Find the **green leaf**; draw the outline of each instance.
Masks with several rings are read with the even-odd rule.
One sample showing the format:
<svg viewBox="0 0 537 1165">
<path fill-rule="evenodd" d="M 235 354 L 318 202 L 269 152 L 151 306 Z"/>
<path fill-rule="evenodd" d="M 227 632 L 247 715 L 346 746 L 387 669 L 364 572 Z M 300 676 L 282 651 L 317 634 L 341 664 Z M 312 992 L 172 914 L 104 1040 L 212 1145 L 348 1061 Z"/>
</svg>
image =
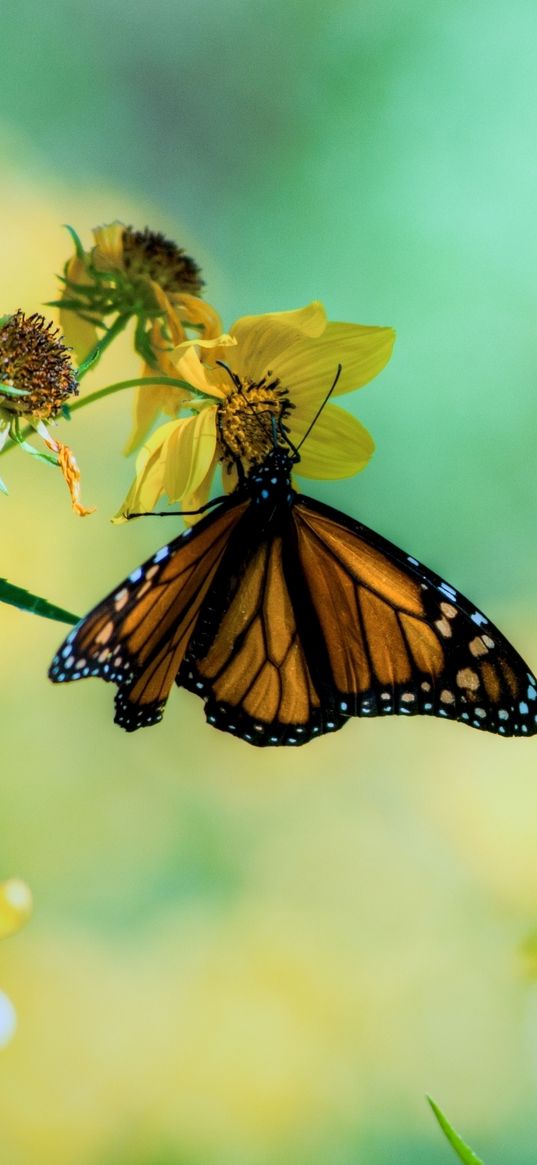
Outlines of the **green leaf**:
<svg viewBox="0 0 537 1165">
<path fill-rule="evenodd" d="M 85 255 L 84 249 L 80 239 L 76 231 L 68 224 L 64 224 L 65 228 L 70 235 L 73 241 L 75 247 L 76 253 L 78 258 L 84 259 Z"/>
<path fill-rule="evenodd" d="M 74 625 L 78 622 L 80 617 L 50 603 L 45 599 L 15 585 L 10 583 L 4 578 L 0 578 L 0 601 L 31 613 L 57 621 Z"/>
<path fill-rule="evenodd" d="M 156 355 L 152 346 L 150 336 L 146 330 L 146 321 L 143 316 L 139 316 L 136 325 L 134 341 L 134 346 L 136 351 L 146 363 L 153 367 L 157 367 Z"/>
<path fill-rule="evenodd" d="M 57 467 L 59 463 L 56 454 L 50 454 L 40 451 L 24 440 L 22 436 L 12 433 L 12 440 L 21 448 L 39 461 Z"/>
<path fill-rule="evenodd" d="M 78 376 L 83 375 L 99 360 L 102 350 L 102 343 L 98 343 L 90 352 L 86 358 L 82 361 L 78 367 Z"/>
<path fill-rule="evenodd" d="M 484 1165 L 481 1159 L 467 1146 L 459 1135 L 452 1127 L 443 1113 L 430 1096 L 427 1095 L 427 1099 L 440 1127 L 459 1159 L 466 1165 Z"/>
<path fill-rule="evenodd" d="M 10 385 L 0 382 L 0 394 L 4 396 L 20 397 L 24 397 L 30 394 L 29 390 L 18 389 Z"/>
</svg>

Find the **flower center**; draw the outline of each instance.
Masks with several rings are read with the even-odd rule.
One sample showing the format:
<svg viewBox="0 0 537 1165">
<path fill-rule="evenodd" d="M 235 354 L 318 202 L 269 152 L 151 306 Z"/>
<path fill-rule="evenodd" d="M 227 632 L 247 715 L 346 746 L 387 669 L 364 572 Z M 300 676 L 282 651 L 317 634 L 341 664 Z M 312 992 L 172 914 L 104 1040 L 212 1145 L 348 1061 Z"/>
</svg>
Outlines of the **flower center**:
<svg viewBox="0 0 537 1165">
<path fill-rule="evenodd" d="M 27 318 L 20 310 L 0 323 L 0 403 L 2 408 L 11 412 L 43 419 L 57 416 L 67 398 L 78 393 L 78 383 L 69 355 L 69 351 L 58 338 L 58 332 L 41 315 L 35 314 Z M 25 395 L 19 397 L 1 393 L 1 383 L 12 388 L 25 391 Z"/>
<path fill-rule="evenodd" d="M 126 226 L 123 235 L 123 260 L 125 269 L 133 279 L 141 276 L 148 277 L 158 284 L 166 292 L 174 293 L 184 291 L 199 297 L 203 283 L 198 266 L 186 252 L 160 233 L 154 232 L 147 228 L 141 231 Z"/>
<path fill-rule="evenodd" d="M 218 442 L 222 460 L 232 464 L 238 460 L 245 461 L 250 465 L 260 464 L 274 447 L 276 438 L 289 431 L 283 420 L 294 406 L 289 399 L 287 389 L 281 386 L 277 378 L 271 379 L 271 372 L 257 384 L 247 379 L 242 381 L 233 373 L 232 377 L 233 387 L 217 409 L 217 424 Z"/>
</svg>

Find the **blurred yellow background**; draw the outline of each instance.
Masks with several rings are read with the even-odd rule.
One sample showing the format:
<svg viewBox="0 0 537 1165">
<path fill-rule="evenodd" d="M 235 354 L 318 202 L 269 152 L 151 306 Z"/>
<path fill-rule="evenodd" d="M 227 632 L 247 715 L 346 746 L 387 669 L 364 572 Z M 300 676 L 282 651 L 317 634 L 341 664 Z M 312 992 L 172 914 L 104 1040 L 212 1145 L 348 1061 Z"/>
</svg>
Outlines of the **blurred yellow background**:
<svg viewBox="0 0 537 1165">
<path fill-rule="evenodd" d="M 162 725 L 129 737 L 112 724 L 113 688 L 94 682 L 53 688 L 46 670 L 65 628 L 2 606 L 1 878 L 17 874 L 33 887 L 36 914 L 27 929 L 0 946 L 0 985 L 17 1005 L 19 1032 L 0 1056 L 0 1156 L 15 1165 L 439 1165 L 449 1154 L 422 1099 L 430 1091 L 490 1165 L 534 1162 L 537 1073 L 537 999 L 519 948 L 537 924 L 537 767 L 534 741 L 507 741 L 436 720 L 358 722 L 301 750 L 257 751 L 206 726 L 199 699 L 175 690 Z M 399 341 L 389 368 L 348 403 L 373 433 L 379 450 L 364 476 L 343 483 L 307 483 L 309 491 L 366 521 L 470 594 L 535 666 L 537 662 L 536 395 L 535 68 L 536 11 L 524 3 L 444 6 L 292 3 L 154 4 L 36 5 L 26 0 L 3 18 L 4 96 L 0 118 L 3 311 L 34 310 L 57 293 L 54 276 L 70 252 L 66 221 L 89 243 L 91 226 L 114 219 L 162 230 L 195 255 L 227 326 L 243 313 L 291 308 L 321 297 L 332 318 L 396 326 Z M 131 418 L 127 393 L 92 407 L 61 427 L 82 465 L 84 501 L 99 511 L 81 522 L 72 516 L 60 475 L 16 453 L 2 458 L 2 576 L 81 614 L 171 534 L 157 519 L 114 528 L 109 521 L 130 482 L 133 467 L 120 456 Z M 138 372 L 126 336 L 84 383 L 88 390 Z"/>
</svg>

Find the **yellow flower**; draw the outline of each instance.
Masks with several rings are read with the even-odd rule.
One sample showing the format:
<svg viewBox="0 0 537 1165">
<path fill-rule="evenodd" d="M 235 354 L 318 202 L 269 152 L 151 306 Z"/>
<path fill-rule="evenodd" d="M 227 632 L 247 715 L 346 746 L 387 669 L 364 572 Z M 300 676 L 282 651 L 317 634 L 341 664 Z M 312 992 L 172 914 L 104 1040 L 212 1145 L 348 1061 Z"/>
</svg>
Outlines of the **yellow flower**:
<svg viewBox="0 0 537 1165">
<path fill-rule="evenodd" d="M 32 897 L 30 889 L 25 882 L 15 877 L 0 883 L 0 938 L 8 937 L 16 933 L 30 917 L 32 910 Z M 4 1047 L 11 1039 L 15 1031 L 17 1019 L 15 1010 L 11 1001 L 5 993 L 0 990 L 0 1047 Z"/>
<path fill-rule="evenodd" d="M 60 468 L 69 489 L 73 508 L 81 517 L 93 511 L 84 508 L 80 502 L 79 472 L 74 455 L 68 447 L 54 438 L 45 422 L 50 423 L 61 414 L 71 397 L 78 394 L 78 381 L 67 350 L 51 324 L 37 313 L 27 318 L 21 310 L 0 320 L 0 451 L 10 439 L 25 451 Z M 24 440 L 20 427 L 22 422 L 30 426 L 44 441 L 51 453 L 42 453 Z M 0 490 L 7 492 L 5 485 L 0 481 Z"/>
<path fill-rule="evenodd" d="M 209 338 L 218 336 L 222 329 L 221 322 L 214 308 L 201 298 L 202 281 L 198 265 L 184 251 L 162 235 L 145 228 L 143 232 L 116 222 L 93 230 L 94 246 L 86 253 L 75 233 L 76 253 L 66 264 L 64 274 L 65 289 L 60 303 L 60 322 L 66 337 L 82 362 L 99 342 L 99 329 L 106 331 L 109 315 L 136 319 L 135 348 L 144 360 L 142 375 L 154 377 L 159 370 L 167 376 L 176 374 L 169 358 L 170 351 L 187 338 L 186 328 Z M 126 454 L 138 448 L 160 410 L 175 417 L 188 394 L 175 387 L 154 385 L 139 389 L 135 400 L 133 428 L 125 449 Z"/>
<path fill-rule="evenodd" d="M 137 475 L 117 519 L 130 513 L 151 510 L 164 494 L 172 503 L 180 501 L 185 510 L 197 509 L 206 501 L 215 467 L 222 463 L 225 490 L 231 490 L 237 482 L 237 461 L 245 470 L 263 460 L 274 443 L 274 421 L 281 440 L 298 447 L 320 409 L 319 415 L 300 452 L 299 474 L 310 478 L 339 478 L 353 475 L 365 467 L 374 450 L 374 441 L 359 421 L 332 403 L 322 407 L 340 364 L 343 368 L 333 392 L 334 397 L 361 387 L 381 371 L 391 355 L 395 334 L 390 328 L 328 322 L 322 304 L 314 302 L 301 310 L 244 317 L 235 322 L 228 335 L 214 340 L 181 342 L 172 354 L 176 376 L 188 382 L 199 396 L 188 403 L 194 415 L 164 424 L 147 439 L 137 461 Z"/>
</svg>

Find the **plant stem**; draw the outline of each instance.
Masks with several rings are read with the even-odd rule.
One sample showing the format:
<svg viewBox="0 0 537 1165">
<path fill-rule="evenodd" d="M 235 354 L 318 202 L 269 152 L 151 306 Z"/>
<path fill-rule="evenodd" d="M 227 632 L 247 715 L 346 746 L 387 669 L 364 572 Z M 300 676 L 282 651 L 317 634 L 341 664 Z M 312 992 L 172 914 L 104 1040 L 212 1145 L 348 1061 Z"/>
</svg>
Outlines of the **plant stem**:
<svg viewBox="0 0 537 1165">
<path fill-rule="evenodd" d="M 139 377 L 117 382 L 76 401 L 69 408 L 70 414 L 74 412 L 109 395 L 130 387 L 160 385 L 182 388 L 192 392 L 192 386 L 186 381 L 161 375 L 153 377 Z"/>
<path fill-rule="evenodd" d="M 139 386 L 148 386 L 161 385 L 186 389 L 191 393 L 196 391 L 186 381 L 161 375 L 153 377 L 139 377 L 117 382 L 76 401 L 68 407 L 71 413 L 110 395 L 128 388 Z M 17 446 L 18 442 L 9 440 L 0 451 L 0 457 Z M 31 426 L 27 426 L 20 434 L 21 440 L 25 439 L 35 431 Z"/>
<path fill-rule="evenodd" d="M 117 316 L 115 321 L 98 342 L 82 363 L 82 367 L 78 371 L 78 381 L 80 382 L 87 372 L 94 368 L 104 351 L 125 328 L 131 317 L 131 313 L 125 313 Z"/>
</svg>

